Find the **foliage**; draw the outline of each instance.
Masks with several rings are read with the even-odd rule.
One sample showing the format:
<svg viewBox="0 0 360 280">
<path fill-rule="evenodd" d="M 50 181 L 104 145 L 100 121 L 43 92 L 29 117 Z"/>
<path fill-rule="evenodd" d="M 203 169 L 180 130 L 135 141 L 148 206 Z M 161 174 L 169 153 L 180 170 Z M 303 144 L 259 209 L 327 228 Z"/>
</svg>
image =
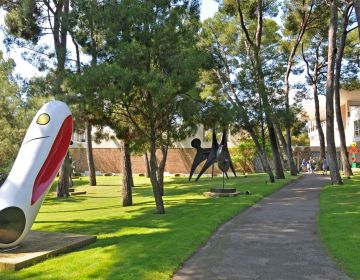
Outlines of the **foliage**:
<svg viewBox="0 0 360 280">
<path fill-rule="evenodd" d="M 240 167 L 243 173 L 250 171 L 253 171 L 253 160 L 255 159 L 256 153 L 256 147 L 252 139 L 248 138 L 242 138 L 239 143 L 238 145 L 232 153 L 232 160 L 236 166 L 237 163 Z"/>
<path fill-rule="evenodd" d="M 341 88 L 348 90 L 354 90 L 360 88 L 360 78 L 359 74 L 360 70 L 360 63 L 359 59 L 360 55 L 360 41 L 357 34 L 356 29 L 352 29 L 349 27 L 353 26 L 356 20 L 354 15 L 349 15 L 349 25 L 343 60 L 344 60 L 342 69 L 341 74 Z"/>
<path fill-rule="evenodd" d="M 119 204 L 120 199 L 119 184 L 120 180 L 119 176 L 97 177 L 99 185 L 94 187 L 86 186 L 76 187 L 76 190 L 87 190 L 87 196 L 71 197 L 67 199 L 56 199 L 49 195 L 45 201 L 35 222 L 34 229 L 39 230 L 93 235 L 97 235 L 97 242 L 80 250 L 53 258 L 16 272 L 0 272 L 1 280 L 30 279 L 58 279 L 99 279 L 154 280 L 170 279 L 173 273 L 198 247 L 202 245 L 219 226 L 260 199 L 278 189 L 290 180 L 289 178 L 274 184 L 266 184 L 266 174 L 257 174 L 246 177 L 231 178 L 227 182 L 228 187 L 236 187 L 240 191 L 250 190 L 252 195 L 229 198 L 225 200 L 205 198 L 202 193 L 212 187 L 214 182 L 221 183 L 222 177 L 204 178 L 196 183 L 189 183 L 187 178 L 167 177 L 166 182 L 167 194 L 164 199 L 168 215 L 154 215 L 154 206 L 149 180 L 143 177 L 135 177 L 134 200 L 134 206 L 123 208 Z M 82 181 L 87 179 L 82 177 Z"/>
<path fill-rule="evenodd" d="M 5 21 L 7 32 L 21 38 L 35 42 L 39 40 L 41 29 L 39 26 L 41 21 L 40 17 L 41 13 L 41 9 L 37 5 L 36 0 L 25 0 L 21 1 L 1 1 L 0 3 L 8 12 L 5 17 Z"/>
<path fill-rule="evenodd" d="M 356 174 L 351 180 L 344 180 L 345 185 L 340 187 L 338 186 L 326 186 L 320 196 L 320 214 L 318 220 L 319 233 L 329 252 L 339 264 L 349 275 L 352 279 L 360 279 L 360 265 L 359 261 L 360 255 L 360 238 L 359 234 L 360 228 L 358 221 L 360 213 L 360 191 L 359 189 L 360 175 Z"/>
<path fill-rule="evenodd" d="M 199 68 L 206 64 L 206 57 L 196 45 L 199 19 L 197 1 L 184 2 L 174 0 L 145 2 L 141 1 L 121 1 L 120 3 L 110 2 L 102 6 L 104 13 L 102 24 L 98 26 L 104 43 L 99 51 L 101 56 L 97 64 L 93 63 L 83 69 L 82 73 L 70 78 L 66 85 L 75 96 L 80 96 L 84 103 L 89 105 L 93 112 L 105 112 L 108 125 L 115 129 L 117 135 L 128 134 L 127 138 L 135 144 L 149 149 L 154 193 L 156 197 L 158 183 L 155 175 L 164 173 L 157 165 L 159 161 L 156 157 L 156 149 L 171 146 L 174 142 L 185 138 L 195 132 L 199 111 L 199 91 L 196 85 L 198 78 Z M 88 42 L 78 35 L 79 42 L 85 41 L 84 45 L 89 51 Z M 82 27 L 74 30 L 81 35 Z M 88 3 L 83 1 L 75 1 L 79 3 Z M 162 156 L 165 161 L 167 156 Z"/>
<path fill-rule="evenodd" d="M 292 135 L 292 141 L 293 145 L 298 146 L 308 146 L 310 145 L 310 141 L 309 137 L 307 133 L 301 133 L 303 134 Z"/>
<path fill-rule="evenodd" d="M 214 63 L 209 76 L 215 76 L 221 86 L 219 91 L 234 108 L 239 126 L 248 131 L 255 143 L 262 162 L 271 179 L 274 180 L 272 172 L 264 151 L 259 143 L 256 128 L 260 126 L 261 138 L 265 143 L 265 120 L 267 127 L 275 165 L 276 175 L 279 179 L 284 176 L 277 144 L 274 127 L 271 117 L 272 106 L 276 106 L 281 103 L 281 81 L 280 77 L 283 66 L 283 59 L 279 44 L 280 36 L 277 32 L 280 26 L 268 15 L 276 13 L 276 5 L 270 0 L 264 7 L 262 1 L 224 1 L 222 8 L 214 17 L 205 21 L 203 27 L 201 45 L 211 53 Z"/>
<path fill-rule="evenodd" d="M 13 60 L 6 60 L 2 57 L 2 53 L 0 53 L 0 128 L 1 132 L 0 137 L 0 172 L 8 173 L 10 170 L 28 126 L 30 123 L 35 113 L 34 108 L 38 109 L 38 102 L 34 99 L 29 99 L 25 101 L 21 98 L 21 94 L 17 85 L 12 76 L 13 70 Z"/>
</svg>

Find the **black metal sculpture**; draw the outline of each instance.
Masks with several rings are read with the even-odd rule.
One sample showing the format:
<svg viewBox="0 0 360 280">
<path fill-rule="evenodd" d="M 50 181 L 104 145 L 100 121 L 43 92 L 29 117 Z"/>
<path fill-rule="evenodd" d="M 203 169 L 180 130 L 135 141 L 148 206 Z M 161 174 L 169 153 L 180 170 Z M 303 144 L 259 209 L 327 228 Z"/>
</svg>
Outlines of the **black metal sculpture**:
<svg viewBox="0 0 360 280">
<path fill-rule="evenodd" d="M 216 139 L 216 135 L 213 129 L 212 140 L 212 148 L 201 148 L 201 140 L 197 138 L 193 139 L 191 143 L 192 147 L 197 150 L 191 169 L 190 173 L 189 180 L 190 181 L 196 169 L 200 163 L 206 160 L 204 165 L 198 175 L 195 181 L 197 181 L 207 169 L 211 166 L 213 167 L 214 163 L 218 162 L 218 165 L 220 169 L 226 176 L 228 178 L 227 172 L 230 167 L 235 177 L 236 175 L 235 170 L 232 163 L 229 151 L 227 145 L 227 135 L 226 131 L 223 132 L 222 139 L 220 145 L 218 143 Z M 213 175 L 213 169 L 212 172 Z"/>
</svg>

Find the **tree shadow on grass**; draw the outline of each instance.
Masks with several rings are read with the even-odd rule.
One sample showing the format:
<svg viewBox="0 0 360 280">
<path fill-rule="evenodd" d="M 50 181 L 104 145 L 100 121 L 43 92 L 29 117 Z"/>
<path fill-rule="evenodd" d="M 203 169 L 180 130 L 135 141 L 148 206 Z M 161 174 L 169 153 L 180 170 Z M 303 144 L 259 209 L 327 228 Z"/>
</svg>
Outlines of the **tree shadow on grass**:
<svg viewBox="0 0 360 280">
<path fill-rule="evenodd" d="M 116 216 L 103 218 L 94 218 L 93 213 L 88 220 L 75 220 L 38 221 L 37 224 L 46 224 L 51 231 L 67 232 L 91 235 L 97 235 L 98 241 L 80 250 L 90 253 L 81 254 L 81 258 L 91 258 L 91 252 L 106 251 L 109 256 L 106 263 L 106 275 L 93 274 L 92 278 L 111 279 L 151 279 L 151 275 L 159 273 L 171 274 L 177 267 L 184 260 L 205 241 L 214 230 L 218 226 L 235 215 L 241 208 L 245 208 L 249 203 L 235 198 L 227 201 L 225 210 L 223 201 L 212 201 L 201 199 L 191 199 L 180 205 L 175 200 L 167 205 L 167 215 L 156 215 L 152 205 L 136 210 L 139 214 L 132 218 L 123 213 Z M 79 270 L 87 268 L 79 266 Z M 63 259 L 66 263 L 66 254 Z"/>
<path fill-rule="evenodd" d="M 115 204 L 117 205 L 105 206 L 100 207 L 86 208 L 79 209 L 63 210 L 45 211 L 40 211 L 38 212 L 43 214 L 46 213 L 66 213 L 81 212 L 92 211 L 96 210 L 113 209 L 120 209 L 123 207 L 119 204 Z"/>
<path fill-rule="evenodd" d="M 29 276 L 35 279 L 47 279 L 47 274 L 53 275 L 60 271 L 66 270 L 70 278 L 74 275 L 72 269 L 78 271 L 84 271 L 84 274 L 76 274 L 83 279 L 157 279 L 159 274 L 164 279 L 168 279 L 178 266 L 198 248 L 205 241 L 217 227 L 234 216 L 241 210 L 251 205 L 254 200 L 259 200 L 261 196 L 254 196 L 213 199 L 180 197 L 193 192 L 200 195 L 203 190 L 207 190 L 214 181 L 221 181 L 221 177 L 214 180 L 207 178 L 191 187 L 185 178 L 175 181 L 180 185 L 168 190 L 167 194 L 172 197 L 165 197 L 166 215 L 154 215 L 154 201 L 150 200 L 135 204 L 135 207 L 117 211 L 121 206 L 113 205 L 83 209 L 78 211 L 63 210 L 69 214 L 50 216 L 55 220 L 47 219 L 34 222 L 43 230 L 93 235 L 98 236 L 98 241 L 76 252 L 51 259 L 26 270 L 21 274 L 7 279 L 22 279 Z M 67 203 L 69 199 L 61 200 L 55 199 L 47 199 L 48 207 L 55 204 Z M 71 202 L 83 202 L 96 197 L 70 197 Z M 152 195 L 150 191 L 141 190 L 136 194 L 140 196 Z M 91 264 L 96 260 L 96 266 L 91 273 L 86 272 Z M 75 268 L 71 262 L 74 258 L 79 259 Z M 32 274 L 33 270 L 42 271 L 46 274 Z M 82 213 L 82 217 L 76 214 L 71 216 L 71 212 Z M 230 179 L 234 184 L 238 184 L 238 180 Z M 83 214 L 89 210 L 89 216 Z M 101 211 L 106 209 L 115 211 Z M 59 276 L 57 279 L 66 279 Z M 249 186 L 244 184 L 244 189 Z"/>
<path fill-rule="evenodd" d="M 64 203 L 78 203 L 86 200 L 88 198 L 85 196 L 79 196 L 61 197 L 59 198 L 55 197 L 47 196 L 42 205 L 56 205 Z"/>
</svg>

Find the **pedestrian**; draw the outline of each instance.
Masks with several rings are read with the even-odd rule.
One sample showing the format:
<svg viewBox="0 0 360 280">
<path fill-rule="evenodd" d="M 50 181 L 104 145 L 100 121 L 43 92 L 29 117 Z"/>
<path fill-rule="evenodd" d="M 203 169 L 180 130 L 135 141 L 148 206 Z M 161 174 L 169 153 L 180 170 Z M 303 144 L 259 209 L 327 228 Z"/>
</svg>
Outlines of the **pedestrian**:
<svg viewBox="0 0 360 280">
<path fill-rule="evenodd" d="M 314 173 L 316 167 L 316 163 L 314 159 L 312 159 L 311 162 L 311 173 Z"/>
<path fill-rule="evenodd" d="M 306 171 L 307 163 L 306 159 L 305 158 L 302 160 L 301 167 L 301 171 L 304 172 Z"/>
<path fill-rule="evenodd" d="M 312 173 L 312 164 L 311 163 L 312 159 L 310 158 L 307 162 L 307 171 L 308 173 Z"/>
<path fill-rule="evenodd" d="M 327 175 L 328 167 L 329 169 L 328 163 L 326 157 L 324 157 L 322 163 L 323 175 Z"/>
</svg>

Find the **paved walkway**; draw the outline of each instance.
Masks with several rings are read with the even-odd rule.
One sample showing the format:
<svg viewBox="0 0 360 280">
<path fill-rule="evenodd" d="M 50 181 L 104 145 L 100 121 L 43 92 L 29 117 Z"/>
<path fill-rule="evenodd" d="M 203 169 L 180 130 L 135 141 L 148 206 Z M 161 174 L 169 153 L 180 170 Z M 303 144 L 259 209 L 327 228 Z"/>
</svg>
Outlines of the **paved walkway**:
<svg viewBox="0 0 360 280">
<path fill-rule="evenodd" d="M 329 183 L 329 178 L 319 175 L 304 175 L 300 180 L 290 184 L 258 203 L 219 228 L 216 232 L 203 247 L 184 263 L 183 267 L 174 275 L 173 280 L 200 279 L 204 280 L 217 279 L 255 279 L 294 280 L 298 279 L 317 280 L 332 279 L 336 280 L 349 279 L 337 266 L 327 254 L 318 238 L 316 230 L 316 219 L 319 208 L 319 197 L 322 186 Z"/>
</svg>

